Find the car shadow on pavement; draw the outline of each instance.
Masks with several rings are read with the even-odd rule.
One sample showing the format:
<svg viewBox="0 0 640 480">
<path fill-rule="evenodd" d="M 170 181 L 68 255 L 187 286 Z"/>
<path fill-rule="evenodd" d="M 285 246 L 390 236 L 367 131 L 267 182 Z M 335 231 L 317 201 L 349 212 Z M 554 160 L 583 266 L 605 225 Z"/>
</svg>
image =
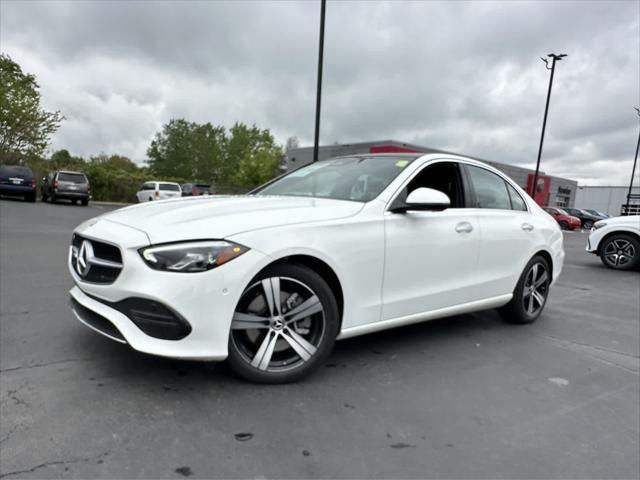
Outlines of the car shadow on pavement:
<svg viewBox="0 0 640 480">
<path fill-rule="evenodd" d="M 398 375 L 406 374 L 403 369 L 415 369 L 415 361 L 409 361 L 405 364 L 401 360 L 418 354 L 429 358 L 450 348 L 468 347 L 473 348 L 479 345 L 480 337 L 488 331 L 512 330 L 513 326 L 503 322 L 494 310 L 481 312 L 439 319 L 375 333 L 336 342 L 334 350 L 322 366 L 307 379 L 300 383 L 313 382 L 328 375 L 335 376 L 350 368 L 379 370 L 384 367 L 398 369 Z M 78 329 L 73 340 L 78 349 L 86 351 L 87 361 L 84 368 L 94 371 L 90 376 L 97 380 L 140 385 L 172 391 L 222 387 L 226 385 L 252 385 L 233 374 L 224 362 L 200 362 L 158 357 L 138 352 L 126 345 L 113 342 L 91 331 Z"/>
</svg>

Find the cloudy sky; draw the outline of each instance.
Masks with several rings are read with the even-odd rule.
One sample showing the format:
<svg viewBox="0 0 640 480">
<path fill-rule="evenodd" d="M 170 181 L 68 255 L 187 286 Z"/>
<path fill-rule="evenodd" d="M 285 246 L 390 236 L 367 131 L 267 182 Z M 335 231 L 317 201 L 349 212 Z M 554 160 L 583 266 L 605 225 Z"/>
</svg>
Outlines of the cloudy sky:
<svg viewBox="0 0 640 480">
<path fill-rule="evenodd" d="M 557 65 L 542 166 L 546 172 L 579 180 L 583 184 L 628 184 L 639 126 L 633 107 L 640 104 L 640 1 L 503 1 L 341 2 L 329 0 L 327 8 L 321 143 L 395 139 L 524 166 L 535 165 L 549 74 L 539 57 L 553 51 L 570 55 Z M 281 143 L 296 135 L 304 146 L 312 143 L 319 12 L 319 2 L 138 1 L 0 1 L 0 48 L 38 78 L 46 108 L 61 110 L 66 119 L 52 140 L 52 149 L 65 148 L 83 157 L 102 152 L 124 154 L 141 163 L 154 133 L 172 117 L 229 126 L 238 121 L 270 129 Z"/>
</svg>

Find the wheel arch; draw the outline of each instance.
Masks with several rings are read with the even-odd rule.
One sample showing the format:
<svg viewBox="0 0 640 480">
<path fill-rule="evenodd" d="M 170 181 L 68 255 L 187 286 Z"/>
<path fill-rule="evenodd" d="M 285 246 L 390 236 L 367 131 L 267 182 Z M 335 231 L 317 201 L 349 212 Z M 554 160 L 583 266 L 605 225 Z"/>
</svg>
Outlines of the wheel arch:
<svg viewBox="0 0 640 480">
<path fill-rule="evenodd" d="M 551 254 L 546 250 L 543 249 L 538 251 L 530 258 L 532 258 L 538 255 L 542 256 L 547 262 L 549 264 L 550 272 L 550 278 L 553 279 L 554 266 L 553 262 L 553 258 Z"/>
<path fill-rule="evenodd" d="M 616 235 L 626 235 L 630 236 L 634 238 L 640 243 L 640 234 L 632 230 L 622 229 L 618 229 L 607 233 L 599 240 L 597 250 L 597 255 L 601 257 L 602 246 L 608 239 Z"/>
<path fill-rule="evenodd" d="M 342 326 L 344 307 L 344 296 L 342 284 L 334 269 L 324 261 L 317 257 L 306 254 L 291 254 L 277 259 L 267 265 L 260 270 L 258 274 L 270 267 L 281 264 L 296 264 L 305 266 L 320 275 L 330 288 L 335 298 L 338 305 L 339 315 L 339 326 Z"/>
</svg>

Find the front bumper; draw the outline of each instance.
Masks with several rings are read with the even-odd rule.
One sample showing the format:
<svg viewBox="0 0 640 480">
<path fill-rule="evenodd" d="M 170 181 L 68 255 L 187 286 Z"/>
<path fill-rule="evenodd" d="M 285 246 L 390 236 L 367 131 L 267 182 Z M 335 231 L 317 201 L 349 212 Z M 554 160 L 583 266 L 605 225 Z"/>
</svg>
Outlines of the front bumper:
<svg viewBox="0 0 640 480">
<path fill-rule="evenodd" d="M 206 272 L 196 273 L 180 273 L 156 271 L 147 266 L 138 253 L 138 248 L 149 245 L 146 235 L 135 229 L 106 221 L 98 221 L 97 225 L 77 228 L 76 232 L 86 238 L 98 240 L 109 238 L 110 242 L 120 246 L 123 267 L 117 279 L 111 284 L 97 284 L 84 281 L 69 264 L 69 270 L 76 284 L 70 291 L 73 306 L 75 301 L 79 307 L 73 309 L 75 314 L 81 321 L 100 333 L 118 341 L 125 342 L 136 350 L 154 355 L 191 360 L 224 360 L 227 356 L 228 338 L 233 314 L 242 292 L 253 276 L 269 263 L 269 257 L 255 250 L 250 250 L 227 264 Z M 188 323 L 190 331 L 184 338 L 173 340 L 158 338 L 145 333 L 133 320 L 113 305 L 133 298 L 144 299 L 162 304 Z M 92 322 L 85 316 L 95 314 L 109 322 L 122 337 Z M 109 230 L 109 235 L 105 236 L 104 231 Z"/>
</svg>

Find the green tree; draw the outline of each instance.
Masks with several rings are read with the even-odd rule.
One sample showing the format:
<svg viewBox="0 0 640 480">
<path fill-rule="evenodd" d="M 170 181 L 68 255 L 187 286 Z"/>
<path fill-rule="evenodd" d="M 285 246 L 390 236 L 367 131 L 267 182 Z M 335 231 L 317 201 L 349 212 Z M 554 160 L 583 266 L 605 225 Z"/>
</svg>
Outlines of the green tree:
<svg viewBox="0 0 640 480">
<path fill-rule="evenodd" d="M 162 131 L 158 132 L 147 151 L 150 169 L 157 175 L 179 177 L 205 181 L 210 181 L 216 178 L 223 163 L 226 142 L 225 131 L 223 127 L 215 127 L 209 123 L 201 125 L 181 119 L 172 119 L 168 124 L 164 125 Z"/>
<path fill-rule="evenodd" d="M 276 142 L 268 129 L 262 130 L 255 126 L 249 127 L 241 123 L 236 123 L 230 130 L 229 146 L 225 165 L 221 176 L 220 183 L 238 188 L 252 189 L 274 177 L 278 172 L 278 168 L 281 162 L 283 154 L 282 149 Z"/>
<path fill-rule="evenodd" d="M 48 112 L 41 108 L 41 96 L 34 75 L 23 73 L 19 65 L 11 59 L 8 55 L 0 54 L 0 162 L 6 163 L 23 162 L 27 159 L 41 156 L 48 145 L 50 137 L 57 129 L 63 118 L 59 112 Z"/>
<path fill-rule="evenodd" d="M 101 154 L 97 156 L 91 157 L 91 163 L 98 164 L 108 169 L 115 170 L 121 170 L 125 172 L 133 173 L 138 171 L 139 167 L 131 160 L 127 157 L 119 155 L 113 155 L 109 156 L 105 154 Z"/>
<path fill-rule="evenodd" d="M 216 190 L 236 192 L 250 189 L 270 179 L 278 173 L 278 168 L 282 159 L 282 149 L 275 141 L 269 130 L 237 123 L 228 131 L 223 126 L 214 126 L 210 123 L 199 124 L 180 119 L 173 119 L 156 135 L 147 151 L 149 167 L 155 175 L 163 177 L 178 177 L 198 181 L 213 182 L 217 186 Z"/>
</svg>

